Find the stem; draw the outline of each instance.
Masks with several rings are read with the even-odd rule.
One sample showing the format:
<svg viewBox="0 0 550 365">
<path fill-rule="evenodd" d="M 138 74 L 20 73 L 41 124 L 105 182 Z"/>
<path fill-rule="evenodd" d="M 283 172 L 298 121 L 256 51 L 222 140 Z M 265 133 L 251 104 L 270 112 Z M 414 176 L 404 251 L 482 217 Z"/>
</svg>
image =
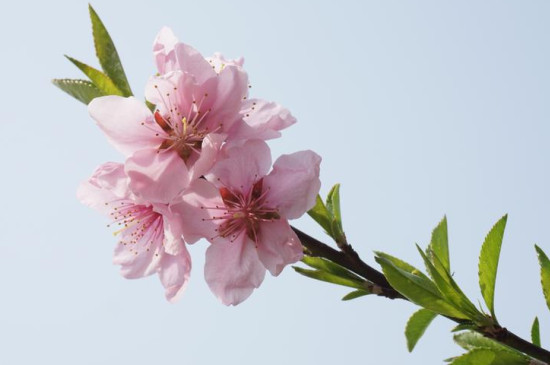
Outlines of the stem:
<svg viewBox="0 0 550 365">
<path fill-rule="evenodd" d="M 362 261 L 357 253 L 349 243 L 339 245 L 341 252 L 314 238 L 294 227 L 292 227 L 303 245 L 307 250 L 309 256 L 325 258 L 342 266 L 380 287 L 381 289 L 378 295 L 393 299 L 397 298 L 407 300 L 409 300 L 394 289 L 389 283 L 383 274 Z M 488 327 L 480 327 L 476 330 L 484 336 L 507 346 L 515 349 L 545 363 L 545 364 L 550 365 L 550 352 L 523 339 L 499 325 L 495 325 Z M 465 321 L 447 316 L 450 320 L 460 323 Z"/>
</svg>

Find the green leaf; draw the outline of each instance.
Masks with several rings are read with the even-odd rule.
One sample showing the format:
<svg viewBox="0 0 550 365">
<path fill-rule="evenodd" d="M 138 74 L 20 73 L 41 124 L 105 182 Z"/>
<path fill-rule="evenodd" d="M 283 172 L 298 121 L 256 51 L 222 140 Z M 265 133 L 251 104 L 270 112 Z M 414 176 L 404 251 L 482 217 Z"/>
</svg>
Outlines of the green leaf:
<svg viewBox="0 0 550 365">
<path fill-rule="evenodd" d="M 449 365 L 491 365 L 495 359 L 495 355 L 493 351 L 485 349 L 477 349 L 472 351 L 455 358 L 453 360 Z"/>
<path fill-rule="evenodd" d="M 342 298 L 343 301 L 346 301 L 354 299 L 371 294 L 370 292 L 362 290 L 356 290 L 349 293 Z"/>
<path fill-rule="evenodd" d="M 408 263 L 388 254 L 379 251 L 375 251 L 375 253 L 378 257 L 382 257 L 390 262 L 396 267 L 418 277 L 430 291 L 437 291 L 437 287 L 433 283 L 426 275 L 416 268 Z"/>
<path fill-rule="evenodd" d="M 105 95 L 90 82 L 86 80 L 70 79 L 53 79 L 52 83 L 68 94 L 85 104 L 89 104 L 90 101 L 94 98 Z"/>
<path fill-rule="evenodd" d="M 111 79 L 106 75 L 100 71 L 73 58 L 66 55 L 64 56 L 81 70 L 104 95 L 114 95 L 125 96 L 117 87 Z"/>
<path fill-rule="evenodd" d="M 351 287 L 357 289 L 367 290 L 367 288 L 364 281 L 357 281 L 346 278 L 341 277 L 327 272 L 316 270 L 311 270 L 293 266 L 293 269 L 297 272 L 303 275 L 314 279 L 331 283 L 344 286 Z"/>
<path fill-rule="evenodd" d="M 538 254 L 538 257 L 541 269 L 541 281 L 543 292 L 548 307 L 550 310 L 550 261 L 547 256 L 541 248 L 536 245 L 535 244 L 535 248 Z"/>
<path fill-rule="evenodd" d="M 478 328 L 479 327 L 472 322 L 464 322 L 466 323 L 461 323 L 454 327 L 453 328 L 451 331 L 452 332 L 457 332 L 467 330 L 474 330 Z"/>
<path fill-rule="evenodd" d="M 494 309 L 494 298 L 495 286 L 498 264 L 502 242 L 507 220 L 507 215 L 504 215 L 492 228 L 490 232 L 487 235 L 481 249 L 478 268 L 479 268 L 479 282 L 481 291 L 486 304 L 491 313 L 492 317 L 496 320 Z"/>
<path fill-rule="evenodd" d="M 307 212 L 326 232 L 330 236 L 332 236 L 331 218 L 330 214 L 325 205 L 323 201 L 319 195 L 317 195 L 316 202 L 315 206 Z"/>
<path fill-rule="evenodd" d="M 132 92 L 131 90 L 118 54 L 111 38 L 103 23 L 91 5 L 89 5 L 89 10 L 92 27 L 95 48 L 96 50 L 96 54 L 103 70 L 111 79 L 124 96 L 132 96 Z"/>
<path fill-rule="evenodd" d="M 530 364 L 531 359 L 525 356 L 519 356 L 514 353 L 484 348 L 477 348 L 461 356 L 453 359 L 450 365 L 526 365 Z"/>
<path fill-rule="evenodd" d="M 418 341 L 422 336 L 429 325 L 438 314 L 426 309 L 420 309 L 411 316 L 406 324 L 405 333 L 406 338 L 407 342 L 408 351 L 412 352 L 415 346 Z"/>
<path fill-rule="evenodd" d="M 470 319 L 475 320 L 482 321 L 485 319 L 483 314 L 479 312 L 475 306 L 467 297 L 456 283 L 449 273 L 443 266 L 437 255 L 428 247 L 428 253 L 432 259 L 431 261 L 417 244 L 417 248 L 425 263 L 427 269 L 429 273 L 443 297 L 450 303 L 451 303 L 465 315 Z"/>
<path fill-rule="evenodd" d="M 428 279 L 428 283 L 423 277 L 411 273 L 396 266 L 389 260 L 383 257 L 377 253 L 376 261 L 381 265 L 384 274 L 391 285 L 393 287 L 412 302 L 427 309 L 431 310 L 437 313 L 452 317 L 463 319 L 469 319 L 462 312 L 449 303 L 443 298 L 435 285 Z"/>
<path fill-rule="evenodd" d="M 447 221 L 446 215 L 432 232 L 431 241 L 429 247 L 437 256 L 441 262 L 446 271 L 450 273 L 450 264 L 448 242 L 448 236 Z"/>
<path fill-rule="evenodd" d="M 347 269 L 329 260 L 322 258 L 318 257 L 304 256 L 301 261 L 307 265 L 318 270 L 330 273 L 341 277 L 346 278 L 360 282 L 365 280 Z"/>
<path fill-rule="evenodd" d="M 540 347 L 541 346 L 540 335 L 540 329 L 538 317 L 535 317 L 534 321 L 532 325 L 531 331 L 531 335 L 532 343 L 535 345 Z"/>
<path fill-rule="evenodd" d="M 492 349 L 500 351 L 515 351 L 491 339 L 487 338 L 480 334 L 476 332 L 472 331 L 466 331 L 453 336 L 454 341 L 465 350 L 472 350 L 477 348 L 481 348 Z"/>
<path fill-rule="evenodd" d="M 340 200 L 339 192 L 340 184 L 335 184 L 330 191 L 327 197 L 326 207 L 330 214 L 335 220 L 341 224 Z"/>
</svg>

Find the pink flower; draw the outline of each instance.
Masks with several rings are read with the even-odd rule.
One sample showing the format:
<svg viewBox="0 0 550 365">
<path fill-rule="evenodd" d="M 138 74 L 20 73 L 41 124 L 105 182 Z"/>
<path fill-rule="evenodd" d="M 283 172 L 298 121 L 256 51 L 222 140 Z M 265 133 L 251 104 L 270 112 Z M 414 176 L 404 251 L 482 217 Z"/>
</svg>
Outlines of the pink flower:
<svg viewBox="0 0 550 365">
<path fill-rule="evenodd" d="M 107 215 L 118 229 L 115 233 L 119 237 L 119 241 L 115 249 L 113 261 L 116 265 L 121 265 L 121 274 L 125 277 L 131 279 L 139 278 L 158 273 L 161 282 L 165 289 L 165 295 L 168 300 L 173 302 L 181 295 L 188 281 L 191 267 L 191 260 L 182 238 L 182 220 L 177 214 L 173 213 L 167 204 L 151 203 L 136 197 L 129 188 L 128 181 L 122 164 L 114 163 L 106 163 L 98 168 L 89 180 L 80 185 L 77 195 L 81 202 Z"/>
<path fill-rule="evenodd" d="M 266 143 L 259 139 L 227 144 L 222 150 L 221 157 L 206 177 L 208 181 L 197 181 L 193 192 L 183 197 L 183 201 L 173 207 L 183 216 L 193 217 L 194 222 L 190 222 L 186 236 L 205 237 L 212 243 L 206 253 L 205 278 L 214 294 L 226 305 L 235 305 L 246 299 L 263 281 L 266 269 L 274 276 L 278 276 L 285 266 L 302 258 L 302 247 L 299 240 L 289 225 L 288 220 L 298 218 L 313 206 L 320 187 L 319 174 L 320 157 L 312 151 L 304 151 L 282 156 L 275 162 L 272 171 L 268 174 L 271 163 L 270 151 Z M 195 213 L 199 206 L 201 214 Z"/>
</svg>

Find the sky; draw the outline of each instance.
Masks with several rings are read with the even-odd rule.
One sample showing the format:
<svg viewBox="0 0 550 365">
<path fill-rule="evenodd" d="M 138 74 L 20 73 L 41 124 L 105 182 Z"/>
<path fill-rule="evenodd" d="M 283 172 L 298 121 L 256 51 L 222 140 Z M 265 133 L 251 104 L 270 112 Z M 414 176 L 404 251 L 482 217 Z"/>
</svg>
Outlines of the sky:
<svg viewBox="0 0 550 365">
<path fill-rule="evenodd" d="M 454 277 L 475 303 L 482 300 L 477 283 L 477 257 L 485 234 L 502 215 L 509 214 L 497 281 L 495 307 L 500 323 L 526 339 L 534 316 L 540 317 L 542 344 L 550 347 L 550 318 L 541 292 L 534 243 L 550 253 L 549 211 L 550 63 L 550 3 L 543 1 L 207 1 L 95 1 L 91 2 L 113 36 L 134 92 L 141 98 L 147 78 L 154 72 L 151 47 L 159 28 L 169 25 L 180 39 L 208 55 L 218 50 L 228 57 L 244 56 L 254 97 L 276 101 L 288 108 L 299 121 L 271 143 L 273 156 L 310 148 L 324 157 L 321 167 L 322 195 L 335 183 L 341 183 L 343 219 L 347 237 L 366 262 L 374 266 L 373 250 L 384 251 L 422 267 L 414 244 L 427 245 L 432 230 L 444 215 L 448 216 L 451 262 Z M 110 261 L 115 241 L 104 217 L 77 202 L 76 187 L 102 162 L 124 160 L 108 143 L 82 105 L 51 85 L 51 78 L 80 77 L 78 70 L 62 57 L 64 53 L 96 66 L 86 2 L 53 0 L 48 2 L 13 2 L 0 15 L 1 67 L 4 72 L 0 98 L 4 116 L 0 122 L 0 153 L 2 204 L 0 211 L 0 364 L 8 364 L 214 364 L 332 364 L 337 363 L 436 364 L 463 351 L 452 342 L 451 321 L 437 317 L 411 355 L 407 352 L 403 326 L 416 307 L 408 302 L 368 296 L 344 303 L 340 299 L 348 290 L 302 277 L 288 267 L 278 278 L 269 276 L 247 301 L 235 307 L 224 307 L 209 291 L 202 274 L 206 241 L 190 248 L 194 266 L 190 284 L 179 303 L 167 303 L 157 277 L 126 281 Z M 292 224 L 326 242 L 330 240 L 306 215 Z"/>
</svg>

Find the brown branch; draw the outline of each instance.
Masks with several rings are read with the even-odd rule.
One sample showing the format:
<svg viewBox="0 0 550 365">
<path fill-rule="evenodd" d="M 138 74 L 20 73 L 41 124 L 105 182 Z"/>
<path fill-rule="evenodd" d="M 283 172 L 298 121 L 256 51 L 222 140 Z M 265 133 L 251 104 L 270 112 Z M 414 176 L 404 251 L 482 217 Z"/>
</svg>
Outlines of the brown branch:
<svg viewBox="0 0 550 365">
<path fill-rule="evenodd" d="M 391 286 L 383 274 L 362 261 L 356 251 L 347 242 L 343 244 L 338 245 L 341 251 L 339 251 L 314 238 L 294 227 L 292 227 L 303 245 L 307 250 L 310 256 L 325 258 L 340 265 L 357 274 L 376 285 L 381 289 L 378 295 L 393 299 L 398 298 L 408 300 Z M 550 365 L 550 352 L 523 339 L 499 325 L 495 325 L 488 327 L 480 327 L 476 329 L 482 335 L 493 340 L 522 352 L 531 357 Z M 464 323 L 464 320 L 445 316 L 449 319 L 458 323 Z"/>
<path fill-rule="evenodd" d="M 390 299 L 397 299 L 395 298 L 405 299 L 405 297 L 395 290 L 389 283 L 383 274 L 362 261 L 356 251 L 348 244 L 346 244 L 346 251 L 339 251 L 323 243 L 294 227 L 292 228 L 299 238 L 302 244 L 309 252 L 309 256 L 322 257 L 328 259 L 348 269 L 380 287 L 380 292 L 378 295 L 386 297 Z"/>
</svg>

